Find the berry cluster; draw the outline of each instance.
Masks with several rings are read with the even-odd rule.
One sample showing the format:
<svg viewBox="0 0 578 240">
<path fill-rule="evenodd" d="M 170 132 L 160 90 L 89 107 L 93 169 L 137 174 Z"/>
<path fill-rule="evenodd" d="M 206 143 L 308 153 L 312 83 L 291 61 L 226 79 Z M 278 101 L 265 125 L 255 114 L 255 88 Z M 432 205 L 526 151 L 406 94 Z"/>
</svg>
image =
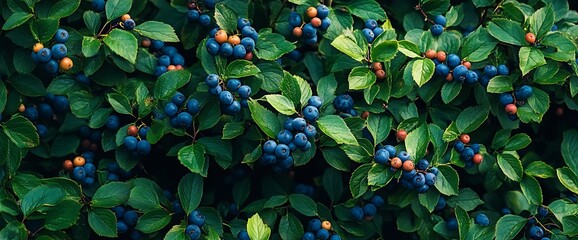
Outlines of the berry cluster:
<svg viewBox="0 0 578 240">
<path fill-rule="evenodd" d="M 130 231 L 130 239 L 135 240 L 143 239 L 145 234 L 133 228 L 137 225 L 139 216 L 137 212 L 122 205 L 112 207 L 111 211 L 112 210 L 116 216 L 117 220 L 117 232 L 120 234 L 124 234 Z"/>
<path fill-rule="evenodd" d="M 332 229 L 331 223 L 328 221 L 322 221 L 319 219 L 311 219 L 308 223 L 307 228 L 307 232 L 304 233 L 301 239 L 302 240 L 328 239 L 331 240 L 341 240 L 341 237 L 335 232 Z"/>
<path fill-rule="evenodd" d="M 455 80 L 461 83 L 465 82 L 469 84 L 473 84 L 478 81 L 479 73 L 470 69 L 472 64 L 468 61 L 464 61 L 456 54 L 450 54 L 448 55 L 443 51 L 428 50 L 425 54 L 425 57 L 433 60 L 436 66 L 435 69 L 435 73 L 437 76 L 444 77 L 447 81 L 451 81 Z"/>
<path fill-rule="evenodd" d="M 148 132 L 149 128 L 144 126 L 137 128 L 137 126 L 132 125 L 127 128 L 127 135 L 122 142 L 126 149 L 134 153 L 136 157 L 148 155 L 151 150 L 151 145 L 146 139 L 146 135 Z"/>
<path fill-rule="evenodd" d="M 164 115 L 154 117 L 158 119 L 162 119 L 166 116 L 170 118 L 170 123 L 172 127 L 187 129 L 191 127 L 193 123 L 193 116 L 199 113 L 200 109 L 200 106 L 197 100 L 192 98 L 188 100 L 185 95 L 177 91 L 172 97 L 170 102 L 167 103 L 164 108 Z"/>
<path fill-rule="evenodd" d="M 506 76 L 509 74 L 509 70 L 507 66 L 502 64 L 503 65 L 498 65 L 497 67 L 493 65 L 488 65 L 484 67 L 484 70 L 480 80 L 480 83 L 485 87 L 487 87 L 489 80 L 495 76 Z"/>
<path fill-rule="evenodd" d="M 127 30 L 132 30 L 135 28 L 136 24 L 134 20 L 133 20 L 129 14 L 125 14 L 121 16 L 120 23 L 121 27 L 122 27 Z"/>
<path fill-rule="evenodd" d="M 369 19 L 365 21 L 365 27 L 362 31 L 362 32 L 368 43 L 372 43 L 374 39 L 382 33 L 384 32 L 383 28 L 379 27 L 377 21 L 373 19 Z"/>
<path fill-rule="evenodd" d="M 81 147 L 85 150 L 89 150 L 95 152 L 99 149 L 98 145 L 101 141 L 102 137 L 102 132 L 99 130 L 94 130 L 84 125 L 79 128 L 79 134 L 82 140 L 81 145 Z"/>
<path fill-rule="evenodd" d="M 500 104 L 503 106 L 505 111 L 508 115 L 509 119 L 513 121 L 518 119 L 517 112 L 517 106 L 523 105 L 527 99 L 531 96 L 533 92 L 533 88 L 527 85 L 523 85 L 523 86 L 519 88 L 512 93 L 502 93 L 499 97 Z"/>
<path fill-rule="evenodd" d="M 187 5 L 188 10 L 187 15 L 187 19 L 191 22 L 199 22 L 202 26 L 207 27 L 210 25 L 211 21 L 211 17 L 207 14 L 203 13 L 202 9 L 198 4 L 196 0 L 191 0 Z M 206 0 L 204 1 L 206 9 L 214 9 L 216 4 L 216 0 Z"/>
<path fill-rule="evenodd" d="M 313 96 L 308 100 L 308 104 L 303 110 L 303 117 L 289 118 L 284 122 L 284 130 L 280 131 L 277 136 L 277 141 L 271 140 L 266 141 L 263 145 L 263 154 L 260 160 L 260 164 L 267 166 L 274 166 L 274 170 L 280 172 L 287 170 L 293 165 L 294 161 L 290 153 L 299 147 L 302 151 L 306 151 L 310 149 L 312 145 L 309 139 L 313 139 L 316 133 L 316 128 L 309 123 L 316 121 L 319 116 L 319 109 L 322 105 L 322 100 L 317 96 Z"/>
<path fill-rule="evenodd" d="M 359 221 L 363 219 L 367 221 L 369 221 L 373 219 L 373 218 L 377 213 L 377 208 L 379 208 L 385 205 L 385 201 L 382 197 L 378 195 L 374 195 L 371 199 L 370 202 L 366 203 L 362 206 L 357 205 L 350 208 L 350 214 L 353 219 Z"/>
<path fill-rule="evenodd" d="M 480 144 L 474 143 L 469 144 L 471 140 L 469 134 L 461 134 L 458 139 L 454 144 L 454 149 L 460 154 L 460 158 L 465 161 L 466 167 L 473 167 L 475 163 L 475 165 L 479 165 L 483 160 L 483 156 L 480 152 Z"/>
<path fill-rule="evenodd" d="M 537 210 L 537 214 L 529 218 L 526 224 L 526 226 L 530 239 L 541 240 L 550 240 L 550 238 L 545 236 L 549 233 L 552 233 L 551 229 L 557 228 L 557 224 L 547 223 L 543 221 L 548 221 L 549 209 L 543 206 L 539 206 Z"/>
<path fill-rule="evenodd" d="M 119 181 L 123 179 L 130 179 L 133 174 L 132 170 L 130 171 L 126 171 L 121 168 L 120 167 L 117 162 L 112 162 L 107 165 L 107 181 Z"/>
<path fill-rule="evenodd" d="M 291 12 L 288 20 L 289 26 L 292 30 L 293 35 L 298 38 L 302 38 L 303 42 L 307 45 L 313 45 L 317 43 L 318 39 L 317 34 L 317 30 L 326 31 L 330 25 L 332 21 L 328 18 L 329 12 L 329 8 L 323 4 L 316 7 L 309 7 L 306 12 L 306 16 L 310 19 L 308 23 L 304 24 L 302 17 L 296 12 Z"/>
<path fill-rule="evenodd" d="M 94 154 L 91 152 L 84 152 L 81 156 L 77 156 L 72 160 L 65 160 L 63 163 L 63 169 L 67 172 L 69 172 L 71 178 L 76 181 L 80 183 L 84 186 L 89 187 L 93 185 L 95 181 L 95 177 L 96 169 L 95 165 L 93 164 L 94 158 Z"/>
<path fill-rule="evenodd" d="M 444 30 L 445 25 L 446 27 L 447 19 L 442 15 L 438 15 L 433 19 L 434 24 L 430 29 L 431 32 L 433 36 L 438 36 L 442 34 Z"/>
<path fill-rule="evenodd" d="M 189 237 L 191 240 L 195 240 L 200 239 L 202 231 L 201 228 L 205 223 L 205 216 L 201 214 L 201 212 L 197 210 L 195 210 L 190 213 L 188 217 L 188 221 L 189 225 L 186 228 L 185 232 Z"/>
<path fill-rule="evenodd" d="M 165 46 L 165 43 L 163 41 L 145 38 L 141 42 L 141 47 L 149 48 L 157 58 L 157 64 L 154 70 L 154 75 L 158 77 L 168 71 L 178 70 L 182 70 L 185 63 L 184 57 L 178 52 L 177 48 L 170 46 Z"/>
<path fill-rule="evenodd" d="M 245 18 L 239 18 L 237 21 L 237 28 L 240 34 L 233 34 L 229 35 L 225 30 L 216 28 L 209 33 L 209 38 L 206 43 L 206 48 L 210 55 L 215 56 L 219 55 L 223 57 L 231 57 L 235 59 L 241 59 L 252 60 L 253 56 L 253 51 L 257 42 L 259 37 L 257 32 L 251 25 L 250 21 Z"/>
<path fill-rule="evenodd" d="M 55 110 L 59 113 L 67 113 L 69 105 L 68 100 L 65 96 L 56 96 L 49 94 L 44 98 L 45 102 L 42 102 L 37 105 L 32 105 L 26 106 L 22 103 L 17 110 L 22 113 L 28 119 L 35 124 L 40 139 L 46 138 L 48 134 L 48 128 L 43 124 L 36 121 L 41 120 L 41 119 L 46 121 L 54 119 Z"/>
<path fill-rule="evenodd" d="M 410 155 L 405 151 L 400 151 L 399 154 L 393 145 L 386 145 L 376 151 L 374 157 L 374 161 L 379 164 L 390 164 L 390 171 L 397 171 L 401 168 L 403 170 L 401 179 L 400 181 L 401 185 L 408 189 L 416 189 L 418 193 L 425 193 L 430 187 L 434 185 L 436 181 L 436 177 L 438 173 L 438 169 L 434 167 L 430 167 L 429 161 L 421 158 L 416 167 L 410 157 Z M 398 139 L 403 136 L 397 136 Z"/>
<path fill-rule="evenodd" d="M 31 56 L 34 62 L 43 64 L 43 66 L 47 73 L 53 76 L 57 74 L 59 69 L 63 71 L 66 71 L 71 69 L 73 65 L 73 61 L 67 57 L 67 48 L 64 44 L 69 38 L 69 34 L 66 30 L 62 29 L 58 29 L 56 33 L 53 38 L 54 44 L 51 49 L 45 48 L 43 44 L 39 43 L 34 44 L 33 49 Z"/>
<path fill-rule="evenodd" d="M 221 85 L 224 85 L 223 81 L 215 74 L 209 74 L 204 81 L 209 88 L 209 92 L 211 95 L 218 96 L 222 112 L 229 115 L 235 115 L 240 112 L 242 106 L 245 108 L 249 106 L 247 102 L 251 94 L 251 88 L 247 85 L 243 85 L 239 79 L 228 79 L 224 87 Z M 237 93 L 238 99 L 233 95 Z"/>
<path fill-rule="evenodd" d="M 353 106 L 354 102 L 350 95 L 346 94 L 341 94 L 334 99 L 333 104 L 334 107 L 338 112 L 351 115 L 352 116 L 357 116 L 357 112 L 353 109 Z"/>
</svg>

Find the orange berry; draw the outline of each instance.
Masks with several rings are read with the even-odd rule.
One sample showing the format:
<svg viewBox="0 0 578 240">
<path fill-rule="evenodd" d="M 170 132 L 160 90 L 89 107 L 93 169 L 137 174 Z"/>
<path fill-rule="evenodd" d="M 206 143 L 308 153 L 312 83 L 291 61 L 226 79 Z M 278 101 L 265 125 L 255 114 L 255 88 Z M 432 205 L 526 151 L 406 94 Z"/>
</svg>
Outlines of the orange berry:
<svg viewBox="0 0 578 240">
<path fill-rule="evenodd" d="M 245 60 L 249 60 L 249 61 L 253 59 L 253 53 L 251 52 L 247 52 L 244 58 Z"/>
<path fill-rule="evenodd" d="M 182 70 L 183 68 L 183 66 L 181 65 L 176 65 L 175 68 L 177 70 Z"/>
<path fill-rule="evenodd" d="M 444 51 L 438 51 L 436 54 L 436 59 L 441 62 L 445 62 L 446 60 L 447 55 L 446 54 Z"/>
<path fill-rule="evenodd" d="M 223 30 L 218 30 L 215 34 L 214 39 L 215 37 L 215 41 L 216 41 L 220 44 L 221 44 L 227 41 L 228 36 L 226 32 Z"/>
<path fill-rule="evenodd" d="M 370 114 L 368 111 L 364 111 L 361 116 L 362 119 L 367 119 Z"/>
<path fill-rule="evenodd" d="M 71 160 L 65 160 L 63 163 L 63 169 L 67 171 L 72 171 L 73 169 L 73 164 Z"/>
<path fill-rule="evenodd" d="M 530 32 L 525 35 L 525 39 L 528 43 L 533 44 L 536 42 L 536 36 L 532 33 Z"/>
<path fill-rule="evenodd" d="M 125 14 L 121 16 L 121 21 L 123 22 L 129 19 L 131 19 L 131 16 L 129 14 Z"/>
<path fill-rule="evenodd" d="M 405 171 L 409 171 L 414 170 L 414 165 L 413 161 L 409 160 L 405 160 L 407 161 L 403 162 L 403 170 Z"/>
<path fill-rule="evenodd" d="M 390 162 L 391 166 L 396 169 L 397 169 L 401 168 L 403 163 L 402 162 L 400 158 L 396 157 L 395 157 L 390 160 Z"/>
<path fill-rule="evenodd" d="M 383 68 L 383 64 L 380 62 L 376 62 L 372 63 L 372 68 L 375 70 L 382 70 Z"/>
<path fill-rule="evenodd" d="M 65 71 L 70 70 L 73 66 L 73 62 L 70 58 L 66 57 L 65 57 L 61 59 L 59 65 L 60 69 Z"/>
<path fill-rule="evenodd" d="M 328 221 L 323 221 L 322 224 L 322 228 L 329 231 L 331 228 L 331 223 Z"/>
<path fill-rule="evenodd" d="M 150 47 L 151 43 L 151 40 L 147 38 L 144 38 L 141 42 L 141 46 L 146 48 Z"/>
<path fill-rule="evenodd" d="M 470 141 L 470 136 L 467 134 L 461 134 L 459 137 L 460 141 L 464 143 L 464 144 L 468 144 Z"/>
<path fill-rule="evenodd" d="M 453 77 L 452 73 L 448 73 L 448 74 L 445 79 L 449 82 L 453 81 Z"/>
<path fill-rule="evenodd" d="M 169 65 L 167 68 L 168 71 L 172 71 L 176 70 L 176 67 L 173 65 Z"/>
<path fill-rule="evenodd" d="M 33 51 L 36 53 L 43 48 L 44 48 L 43 44 L 41 43 L 37 43 L 33 45 Z"/>
<path fill-rule="evenodd" d="M 505 106 L 505 110 L 508 114 L 512 115 L 517 113 L 517 108 L 515 104 L 509 104 Z"/>
<path fill-rule="evenodd" d="M 292 32 L 295 37 L 301 37 L 302 35 L 302 31 L 301 27 L 295 27 Z"/>
<path fill-rule="evenodd" d="M 472 160 L 474 164 L 479 165 L 483 160 L 483 155 L 479 154 L 475 154 Z"/>
<path fill-rule="evenodd" d="M 24 104 L 20 104 L 18 108 L 18 112 L 23 113 L 26 109 L 25 105 Z"/>
<path fill-rule="evenodd" d="M 309 18 L 313 18 L 317 16 L 317 8 L 313 7 L 309 7 L 307 10 L 306 14 Z"/>
<path fill-rule="evenodd" d="M 406 130 L 401 129 L 397 131 L 396 136 L 397 140 L 400 141 L 404 141 L 406 138 L 408 134 Z"/>
<path fill-rule="evenodd" d="M 463 65 L 468 69 L 472 68 L 471 67 L 471 62 L 467 61 L 465 61 L 461 64 Z"/>
<path fill-rule="evenodd" d="M 425 53 L 425 57 L 431 59 L 437 58 L 436 57 L 436 51 L 432 49 L 430 50 L 429 50 Z"/>
<path fill-rule="evenodd" d="M 228 37 L 228 41 L 230 44 L 234 46 L 240 44 L 240 40 L 239 36 L 235 35 L 230 36 Z"/>
<path fill-rule="evenodd" d="M 377 70 L 376 69 L 375 74 L 377 78 L 378 79 L 383 80 L 381 79 L 385 79 L 386 75 L 386 74 L 384 70 Z"/>
<path fill-rule="evenodd" d="M 86 163 L 85 159 L 81 156 L 78 156 L 74 158 L 73 163 L 73 164 L 75 167 L 80 166 L 84 166 L 85 162 Z"/>
<path fill-rule="evenodd" d="M 310 23 L 311 23 L 312 26 L 317 27 L 321 26 L 322 22 L 320 18 L 316 17 L 312 18 Z"/>
<path fill-rule="evenodd" d="M 132 136 L 137 136 L 138 132 L 138 128 L 136 126 L 132 125 L 128 127 L 127 131 L 127 135 Z"/>
</svg>

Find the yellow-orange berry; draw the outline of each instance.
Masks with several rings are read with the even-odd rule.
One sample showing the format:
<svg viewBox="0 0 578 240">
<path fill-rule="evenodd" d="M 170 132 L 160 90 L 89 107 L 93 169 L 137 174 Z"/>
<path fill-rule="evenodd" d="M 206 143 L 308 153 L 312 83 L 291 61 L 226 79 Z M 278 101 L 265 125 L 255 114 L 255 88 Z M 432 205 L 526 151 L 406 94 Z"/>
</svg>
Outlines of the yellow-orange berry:
<svg viewBox="0 0 578 240">
<path fill-rule="evenodd" d="M 73 62 L 70 58 L 66 57 L 65 57 L 61 59 L 59 65 L 60 69 L 65 71 L 70 70 L 73 66 Z"/>
<path fill-rule="evenodd" d="M 43 44 L 41 43 L 36 43 L 35 45 L 34 43 L 33 50 L 36 54 L 40 49 L 44 48 Z"/>
</svg>

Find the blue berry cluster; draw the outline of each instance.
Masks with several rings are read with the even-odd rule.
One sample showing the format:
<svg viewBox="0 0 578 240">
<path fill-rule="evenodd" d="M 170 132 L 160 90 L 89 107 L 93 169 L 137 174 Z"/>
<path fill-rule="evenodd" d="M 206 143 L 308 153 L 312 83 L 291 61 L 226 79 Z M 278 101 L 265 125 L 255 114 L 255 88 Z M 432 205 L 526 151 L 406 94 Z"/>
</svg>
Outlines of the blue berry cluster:
<svg viewBox="0 0 578 240">
<path fill-rule="evenodd" d="M 165 116 L 169 117 L 169 121 L 171 125 L 175 128 L 179 128 L 186 129 L 191 128 L 193 123 L 193 116 L 200 112 L 200 107 L 199 103 L 196 99 L 192 98 L 187 100 L 187 98 L 183 93 L 177 92 L 171 97 L 171 101 L 165 104 L 163 111 L 164 114 L 157 114 L 156 119 L 164 119 Z"/>
<path fill-rule="evenodd" d="M 284 122 L 284 129 L 279 132 L 277 136 L 277 141 L 273 140 L 266 141 L 263 145 L 263 154 L 260 160 L 260 164 L 267 166 L 274 166 L 274 171 L 281 172 L 287 170 L 293 165 L 294 161 L 290 153 L 298 148 L 305 152 L 310 149 L 312 145 L 309 139 L 313 139 L 316 133 L 316 127 L 310 124 L 315 121 L 316 121 L 319 116 L 319 109 L 322 105 L 322 100 L 317 96 L 313 96 L 308 100 L 308 104 L 303 110 L 303 117 L 289 118 Z"/>
<path fill-rule="evenodd" d="M 543 206 L 539 206 L 537 210 L 537 214 L 529 218 L 526 224 L 527 232 L 528 230 L 528 235 L 531 239 L 542 240 L 550 240 L 550 238 L 545 236 L 546 234 L 551 233 L 550 229 L 557 228 L 557 224 L 545 224 L 538 221 L 548 221 L 549 209 Z M 544 230 L 544 227 L 549 228 Z"/>
<path fill-rule="evenodd" d="M 208 14 L 204 13 L 202 9 L 198 4 L 196 0 L 192 0 L 194 1 L 190 1 L 187 5 L 188 11 L 186 16 L 189 21 L 192 22 L 199 22 L 202 26 L 207 27 L 209 26 L 211 22 L 211 18 Z M 206 9 L 214 9 L 216 4 L 216 0 L 206 0 L 204 1 Z"/>
<path fill-rule="evenodd" d="M 437 36 L 441 35 L 443 32 L 447 22 L 447 19 L 442 15 L 437 15 L 434 19 L 434 24 L 430 29 L 432 35 Z"/>
<path fill-rule="evenodd" d="M 72 162 L 74 167 L 69 174 L 71 178 L 86 187 L 90 187 L 94 184 L 95 180 L 96 168 L 94 164 L 94 152 L 87 151 L 80 156 L 75 157 Z M 71 160 L 66 160 L 69 161 Z"/>
<path fill-rule="evenodd" d="M 470 70 L 471 64 L 470 62 L 464 61 L 456 54 L 450 54 L 446 56 L 443 52 L 438 52 L 435 59 L 433 60 L 436 66 L 435 69 L 435 73 L 437 76 L 444 77 L 447 81 L 451 81 L 455 80 L 461 83 L 465 82 L 469 84 L 473 84 L 478 81 L 480 73 L 477 71 Z"/>
<path fill-rule="evenodd" d="M 157 58 L 157 62 L 154 71 L 154 75 L 158 77 L 168 71 L 178 70 L 182 70 L 185 64 L 185 60 L 183 56 L 178 52 L 177 48 L 170 46 L 165 46 L 165 43 L 163 41 L 145 38 L 141 42 L 142 47 L 148 47 Z"/>
<path fill-rule="evenodd" d="M 45 101 L 36 105 L 29 105 L 27 106 L 21 105 L 21 109 L 19 109 L 25 117 L 35 124 L 38 134 L 41 140 L 47 137 L 48 133 L 48 129 L 46 125 L 37 122 L 41 120 L 48 121 L 54 119 L 55 109 L 57 113 L 64 113 L 68 112 L 69 108 L 69 104 L 68 99 L 64 96 L 55 96 L 49 93 L 44 99 Z"/>
<path fill-rule="evenodd" d="M 385 205 L 385 201 L 382 197 L 378 195 L 374 195 L 369 202 L 366 203 L 362 206 L 357 205 L 350 208 L 350 214 L 351 218 L 357 221 L 364 219 L 369 221 L 370 220 L 377 214 L 377 209 Z"/>
<path fill-rule="evenodd" d="M 251 94 L 251 88 L 247 85 L 243 85 L 239 79 L 228 79 L 225 86 L 225 90 L 223 90 L 222 83 L 218 75 L 214 74 L 209 74 L 204 81 L 209 88 L 209 92 L 211 95 L 218 96 L 222 112 L 228 115 L 235 115 L 240 112 L 241 108 L 247 108 L 248 104 L 247 101 Z M 235 92 L 239 98 L 234 97 Z"/>
<path fill-rule="evenodd" d="M 131 151 L 134 155 L 134 157 L 141 157 L 149 154 L 151 150 L 151 145 L 146 139 L 146 135 L 147 134 L 143 135 L 138 134 L 138 136 L 133 136 L 129 135 L 124 138 L 123 143 L 123 144 L 127 150 Z"/>
<path fill-rule="evenodd" d="M 253 60 L 253 51 L 259 38 L 257 31 L 251 26 L 251 22 L 245 18 L 239 18 L 237 21 L 237 28 L 240 34 L 234 34 L 230 35 L 224 30 L 217 28 L 214 29 L 209 32 L 209 38 L 206 43 L 205 46 L 210 55 L 215 56 L 219 55 L 226 58 Z"/>
<path fill-rule="evenodd" d="M 439 172 L 437 168 L 429 166 L 429 162 L 425 159 L 421 159 L 418 163 L 414 170 L 407 171 L 405 162 L 409 162 L 412 160 L 405 160 L 403 165 L 404 169 L 402 176 L 400 181 L 401 185 L 410 190 L 415 189 L 419 193 L 425 193 L 431 187 L 433 187 L 436 181 L 436 177 Z"/>
<path fill-rule="evenodd" d="M 508 118 L 513 121 L 518 119 L 517 112 L 517 106 L 523 105 L 527 99 L 531 96 L 533 92 L 533 88 L 528 85 L 524 85 L 512 92 L 503 93 L 499 96 L 499 100 L 500 104 L 504 107 L 505 112 L 508 114 Z"/>
<path fill-rule="evenodd" d="M 69 38 L 69 34 L 66 30 L 62 29 L 58 29 L 56 33 L 53 38 L 54 43 L 51 48 L 47 48 L 40 43 L 35 44 L 32 51 L 31 56 L 35 63 L 41 63 L 44 69 L 48 74 L 53 76 L 58 74 L 59 69 L 66 71 L 72 68 L 72 60 L 67 57 L 67 48 L 65 44 Z"/>
<path fill-rule="evenodd" d="M 382 33 L 384 32 L 383 28 L 379 27 L 377 21 L 373 19 L 369 19 L 365 21 L 365 27 L 362 31 L 362 32 L 368 43 L 372 43 L 374 39 Z"/>
<path fill-rule="evenodd" d="M 467 134 L 462 134 L 459 138 L 454 144 L 454 149 L 460 154 L 460 158 L 465 162 L 465 166 L 469 168 L 475 165 L 480 165 L 483 160 L 483 156 L 480 152 L 480 144 L 474 143 L 470 143 L 470 136 Z"/>
<path fill-rule="evenodd" d="M 192 240 L 196 240 L 200 239 L 202 232 L 201 228 L 205 223 L 205 216 L 201 214 L 201 212 L 197 210 L 193 210 L 188 216 L 188 221 L 189 225 L 186 227 L 185 232 L 190 239 Z"/>
<path fill-rule="evenodd" d="M 497 67 L 493 65 L 489 64 L 491 65 L 486 65 L 483 70 L 483 74 L 481 76 L 480 83 L 486 88 L 488 84 L 490 79 L 496 76 L 505 76 L 509 75 L 509 70 L 507 66 L 502 64 L 497 66 Z"/>
<path fill-rule="evenodd" d="M 317 43 L 318 39 L 317 30 L 326 31 L 330 25 L 332 21 L 328 18 L 329 12 L 329 8 L 322 4 L 316 7 L 310 7 L 307 9 L 306 16 L 310 19 L 309 23 L 303 24 L 304 22 L 300 14 L 296 12 L 291 12 L 288 20 L 290 29 L 291 29 L 294 36 L 298 38 L 301 38 L 306 45 L 313 45 Z"/>
<path fill-rule="evenodd" d="M 308 223 L 307 227 L 307 231 L 302 236 L 301 240 L 314 240 L 318 239 L 325 240 L 341 240 L 341 237 L 337 233 L 332 230 L 330 221 L 323 221 L 323 223 L 320 219 L 314 218 L 316 219 L 311 219 Z"/>
<path fill-rule="evenodd" d="M 341 94 L 334 99 L 333 104 L 334 108 L 340 113 L 345 115 L 342 116 L 350 115 L 351 116 L 357 116 L 357 112 L 353 108 L 354 103 L 353 99 L 350 95 L 346 94 Z"/>
<path fill-rule="evenodd" d="M 130 235 L 126 237 L 128 237 L 132 240 L 139 240 L 145 237 L 143 233 L 135 229 L 134 228 L 138 221 L 139 216 L 137 212 L 122 205 L 120 205 L 112 208 L 111 210 L 114 212 L 117 219 L 117 232 L 120 234 L 127 234 L 130 230 Z"/>
<path fill-rule="evenodd" d="M 125 179 L 130 179 L 133 174 L 133 170 L 127 171 L 126 171 L 121 168 L 120 167 L 117 162 L 112 162 L 107 165 L 107 181 L 119 181 Z"/>
</svg>

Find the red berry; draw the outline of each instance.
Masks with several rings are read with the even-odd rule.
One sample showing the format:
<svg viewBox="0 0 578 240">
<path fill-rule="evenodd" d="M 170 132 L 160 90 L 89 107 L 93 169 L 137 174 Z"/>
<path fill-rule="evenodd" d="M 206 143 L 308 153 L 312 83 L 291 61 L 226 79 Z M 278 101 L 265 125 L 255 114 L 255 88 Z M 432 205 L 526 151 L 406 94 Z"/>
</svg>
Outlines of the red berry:
<svg viewBox="0 0 578 240">
<path fill-rule="evenodd" d="M 505 110 L 508 114 L 512 115 L 517 113 L 517 108 L 515 104 L 509 104 L 505 106 Z"/>
<path fill-rule="evenodd" d="M 474 164 L 479 165 L 483 160 L 483 155 L 479 154 L 475 154 L 472 160 Z"/>
<path fill-rule="evenodd" d="M 414 165 L 412 161 L 410 160 L 405 160 L 407 161 L 403 162 L 403 170 L 406 171 L 410 171 L 414 170 Z"/>
<path fill-rule="evenodd" d="M 436 51 L 432 49 L 430 50 L 429 50 L 425 53 L 425 57 L 431 59 L 437 58 L 436 57 Z"/>
<path fill-rule="evenodd" d="M 467 134 L 463 134 L 459 136 L 460 141 L 464 143 L 464 144 L 468 144 L 470 141 L 470 136 Z"/>
<path fill-rule="evenodd" d="M 525 35 L 525 39 L 528 43 L 533 44 L 536 42 L 536 38 L 534 34 L 530 32 Z"/>
<path fill-rule="evenodd" d="M 397 131 L 396 136 L 397 140 L 400 141 L 404 141 L 406 138 L 408 134 L 406 130 L 401 129 Z"/>
</svg>

